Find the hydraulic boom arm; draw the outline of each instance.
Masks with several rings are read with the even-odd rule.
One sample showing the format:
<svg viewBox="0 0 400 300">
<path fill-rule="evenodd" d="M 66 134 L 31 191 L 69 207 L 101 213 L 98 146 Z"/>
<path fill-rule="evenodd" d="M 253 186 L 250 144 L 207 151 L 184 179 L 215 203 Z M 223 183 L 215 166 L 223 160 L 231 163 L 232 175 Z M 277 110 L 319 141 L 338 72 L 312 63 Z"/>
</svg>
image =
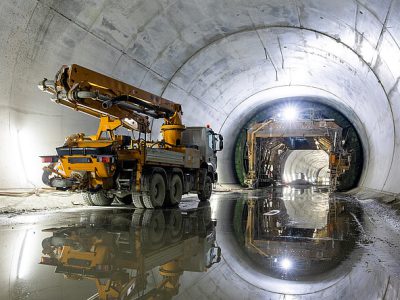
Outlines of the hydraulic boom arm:
<svg viewBox="0 0 400 300">
<path fill-rule="evenodd" d="M 164 118 L 167 125 L 181 125 L 181 118 L 182 112 L 181 105 L 168 100 L 133 86 L 75 64 L 68 66 L 63 66 L 56 75 L 54 80 L 45 79 L 39 84 L 39 88 L 53 95 L 53 101 L 73 109 L 90 115 L 99 118 L 102 116 L 108 116 L 112 119 L 116 119 L 121 120 L 122 126 L 128 129 L 143 132 L 150 132 L 148 116 L 155 118 Z"/>
</svg>

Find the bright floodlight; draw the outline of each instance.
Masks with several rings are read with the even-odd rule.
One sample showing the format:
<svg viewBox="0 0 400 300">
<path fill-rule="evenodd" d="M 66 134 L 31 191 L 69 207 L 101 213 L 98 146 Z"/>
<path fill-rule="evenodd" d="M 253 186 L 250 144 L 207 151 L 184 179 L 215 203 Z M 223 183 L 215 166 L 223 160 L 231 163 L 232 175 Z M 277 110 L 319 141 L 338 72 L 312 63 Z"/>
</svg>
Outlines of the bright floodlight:
<svg viewBox="0 0 400 300">
<path fill-rule="evenodd" d="M 281 261 L 281 263 L 280 264 L 283 269 L 287 270 L 291 268 L 292 267 L 292 263 L 289 259 L 285 258 Z"/>
<path fill-rule="evenodd" d="M 298 116 L 298 112 L 296 108 L 297 107 L 292 106 L 288 106 L 283 109 L 282 114 L 283 119 L 287 121 L 292 121 L 296 120 Z"/>
</svg>

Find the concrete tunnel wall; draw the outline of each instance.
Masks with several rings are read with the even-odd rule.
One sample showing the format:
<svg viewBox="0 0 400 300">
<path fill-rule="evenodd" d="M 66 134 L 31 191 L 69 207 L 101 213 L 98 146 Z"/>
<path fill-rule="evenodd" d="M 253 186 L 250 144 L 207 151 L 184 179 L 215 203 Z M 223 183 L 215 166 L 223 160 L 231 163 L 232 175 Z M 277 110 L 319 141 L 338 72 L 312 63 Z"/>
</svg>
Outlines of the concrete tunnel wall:
<svg viewBox="0 0 400 300">
<path fill-rule="evenodd" d="M 365 164 L 360 186 L 395 193 L 400 192 L 398 183 L 400 155 L 399 113 L 400 43 L 400 0 L 343 0 L 326 2 L 303 0 L 273 0 L 269 1 L 187 0 L 166 1 L 162 0 L 112 1 L 7 0 L 0 3 L 0 142 L 0 188 L 40 186 L 41 164 L 37 155 L 54 153 L 54 148 L 62 143 L 66 136 L 75 132 L 95 132 L 96 120 L 51 103 L 48 96 L 36 89 L 36 83 L 44 77 L 52 77 L 62 64 L 78 63 L 135 85 L 183 104 L 185 125 L 201 125 L 210 123 L 215 130 L 225 135 L 226 148 L 219 158 L 219 174 L 222 182 L 235 182 L 232 159 L 235 137 L 239 130 L 253 114 L 269 101 L 291 96 L 312 96 L 340 111 L 353 122 L 361 137 L 365 153 Z"/>
<path fill-rule="evenodd" d="M 329 180 L 329 157 L 327 153 L 322 150 L 298 150 L 294 151 L 290 151 L 286 156 L 286 159 L 282 163 L 281 168 L 283 176 L 283 180 L 286 182 L 290 182 L 297 179 L 301 179 L 301 173 L 305 177 L 304 179 L 310 182 L 315 182 L 318 178 L 320 181 L 325 180 Z"/>
</svg>

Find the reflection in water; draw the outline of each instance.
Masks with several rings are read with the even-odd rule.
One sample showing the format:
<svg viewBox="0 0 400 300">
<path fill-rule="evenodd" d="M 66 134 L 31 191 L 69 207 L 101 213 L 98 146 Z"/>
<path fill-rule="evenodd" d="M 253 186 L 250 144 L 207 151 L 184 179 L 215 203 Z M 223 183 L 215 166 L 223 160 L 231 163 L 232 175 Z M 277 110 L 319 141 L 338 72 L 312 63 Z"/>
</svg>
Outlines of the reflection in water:
<svg viewBox="0 0 400 300">
<path fill-rule="evenodd" d="M 256 263 L 264 273 L 279 278 L 298 280 L 306 279 L 334 268 L 347 256 L 355 245 L 357 229 L 352 216 L 358 209 L 354 202 L 341 199 L 327 193 L 323 193 L 314 188 L 298 189 L 287 187 L 288 188 L 270 190 L 266 196 L 247 200 L 247 211 L 244 215 L 245 237 L 244 243 L 246 251 L 252 261 Z"/>
<path fill-rule="evenodd" d="M 121 211 L 91 211 L 83 213 L 79 224 L 73 226 L 45 229 L 53 235 L 42 240 L 43 252 L 41 264 L 55 266 L 55 272 L 64 274 L 66 279 L 89 279 L 95 281 L 98 292 L 93 298 L 108 299 L 169 299 L 178 294 L 180 277 L 184 271 L 197 272 L 204 272 L 215 263 L 219 262 L 221 258 L 221 249 L 216 246 L 215 221 L 211 221 L 211 208 L 207 206 L 200 208 L 182 211 L 178 209 L 166 210 L 144 210 L 136 209 L 133 213 L 121 213 Z M 158 282 L 152 284 L 149 274 L 155 267 L 158 271 Z"/>
<path fill-rule="evenodd" d="M 0 277 L 0 299 L 117 299 L 155 299 L 159 298 L 194 299 L 400 299 L 398 233 L 389 230 L 382 218 L 372 219 L 365 204 L 361 204 L 362 210 L 358 207 L 358 201 L 342 199 L 313 188 L 301 189 L 285 188 L 235 193 L 220 193 L 213 196 L 208 207 L 191 209 L 199 204 L 197 198 L 189 198 L 181 203 L 181 209 L 170 210 L 92 209 L 78 209 L 35 215 L 35 221 L 2 229 L 1 263 L 4 276 Z M 219 219 L 217 229 L 210 216 L 210 206 L 216 210 L 211 214 Z M 22 221 L 27 216 L 22 216 L 14 222 Z M 374 211 L 374 217 L 382 211 Z M 223 250 L 221 255 L 217 243 Z"/>
</svg>

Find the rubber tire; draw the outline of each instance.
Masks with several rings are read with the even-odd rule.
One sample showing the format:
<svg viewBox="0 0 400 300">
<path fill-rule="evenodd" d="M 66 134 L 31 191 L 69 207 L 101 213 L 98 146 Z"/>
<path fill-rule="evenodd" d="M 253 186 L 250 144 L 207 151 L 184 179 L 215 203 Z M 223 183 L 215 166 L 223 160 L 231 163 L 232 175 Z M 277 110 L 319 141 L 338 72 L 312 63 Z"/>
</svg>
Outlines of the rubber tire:
<svg viewBox="0 0 400 300">
<path fill-rule="evenodd" d="M 152 176 L 150 184 L 150 191 L 148 195 L 142 195 L 142 199 L 143 203 L 146 208 L 159 208 L 163 206 L 165 201 L 166 192 L 166 188 L 164 179 L 162 175 L 158 173 L 154 173 Z"/>
<path fill-rule="evenodd" d="M 141 227 L 142 225 L 141 235 L 143 246 L 148 249 L 157 249 L 162 247 L 165 242 L 165 231 L 166 227 L 164 214 L 162 210 L 145 210 L 143 213 Z"/>
<path fill-rule="evenodd" d="M 171 179 L 169 189 L 166 195 L 166 203 L 171 206 L 175 206 L 179 204 L 182 198 L 183 190 L 183 184 L 181 179 L 179 175 L 178 174 L 174 174 Z"/>
<path fill-rule="evenodd" d="M 115 196 L 114 198 L 118 203 L 128 205 L 132 204 L 133 200 L 131 195 L 127 195 L 127 196 L 120 198 L 122 197 Z"/>
<path fill-rule="evenodd" d="M 138 193 L 133 193 L 132 196 L 132 201 L 135 207 L 138 208 L 144 208 L 144 205 L 142 199 L 142 195 Z"/>
<path fill-rule="evenodd" d="M 113 201 L 113 198 L 111 198 L 107 197 L 105 192 L 103 191 L 98 191 L 100 192 L 92 193 L 85 193 L 83 194 L 83 198 L 86 204 L 90 206 L 110 206 Z"/>
<path fill-rule="evenodd" d="M 210 199 L 212 191 L 212 181 L 210 177 L 211 176 L 206 176 L 205 183 L 204 187 L 202 191 L 198 192 L 198 199 L 201 201 L 207 201 Z"/>
<path fill-rule="evenodd" d="M 133 214 L 132 217 L 132 224 L 136 227 L 140 227 L 142 224 L 142 219 L 144 211 L 144 209 L 135 209 Z"/>
<path fill-rule="evenodd" d="M 179 209 L 175 209 L 170 211 L 166 219 L 166 223 L 168 238 L 169 243 L 174 243 L 178 241 L 182 238 L 183 234 L 183 218 L 180 210 Z"/>
<path fill-rule="evenodd" d="M 94 203 L 92 201 L 89 193 L 82 193 L 82 196 L 84 201 L 86 205 L 90 206 L 94 206 Z"/>
</svg>

